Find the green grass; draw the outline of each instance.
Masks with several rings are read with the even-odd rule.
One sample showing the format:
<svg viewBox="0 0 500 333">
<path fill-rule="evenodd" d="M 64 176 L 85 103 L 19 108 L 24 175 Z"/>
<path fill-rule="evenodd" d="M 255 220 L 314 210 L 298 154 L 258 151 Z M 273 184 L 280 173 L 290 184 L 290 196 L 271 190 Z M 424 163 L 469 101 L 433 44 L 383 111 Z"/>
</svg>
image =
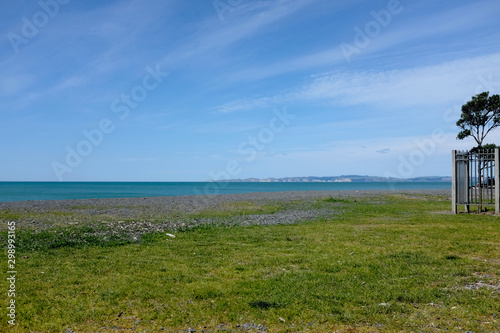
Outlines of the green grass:
<svg viewBox="0 0 500 333">
<path fill-rule="evenodd" d="M 189 214 L 189 218 L 219 218 L 230 217 L 236 215 L 266 214 L 271 214 L 275 213 L 284 209 L 283 205 L 275 204 L 259 204 L 250 202 L 242 201 L 243 202 L 227 203 L 221 206 L 216 209 L 207 209 L 197 213 Z"/>
<path fill-rule="evenodd" d="M 201 225 L 172 231 L 176 239 L 161 233 L 148 233 L 137 242 L 86 238 L 92 230 L 85 231 L 86 226 L 68 227 L 61 234 L 58 226 L 38 233 L 17 230 L 18 238 L 32 237 L 25 242 L 39 246 L 26 246 L 17 253 L 17 326 L 10 330 L 14 332 L 65 332 L 68 328 L 76 332 L 102 332 L 159 330 L 180 332 L 189 328 L 214 332 L 221 330 L 256 332 L 261 324 L 270 332 L 327 332 L 337 330 L 360 332 L 412 331 L 419 332 L 461 331 L 492 332 L 500 329 L 500 290 L 500 267 L 500 219 L 494 216 L 471 214 L 450 215 L 451 205 L 447 198 L 415 195 L 397 195 L 372 198 L 325 199 L 266 204 L 244 202 L 186 215 L 182 218 L 215 218 L 222 223 Z M 290 225 L 258 226 L 225 226 L 223 221 L 237 215 L 264 214 L 300 209 L 323 209 L 327 207 L 343 210 L 342 214 L 313 221 Z M 2 271 L 7 272 L 5 249 L 0 264 Z M 0 332 L 8 329 L 5 314 L 0 324 Z M 2 278 L 1 290 L 8 290 L 6 281 Z M 1 305 L 4 310 L 8 304 L 3 296 Z"/>
</svg>

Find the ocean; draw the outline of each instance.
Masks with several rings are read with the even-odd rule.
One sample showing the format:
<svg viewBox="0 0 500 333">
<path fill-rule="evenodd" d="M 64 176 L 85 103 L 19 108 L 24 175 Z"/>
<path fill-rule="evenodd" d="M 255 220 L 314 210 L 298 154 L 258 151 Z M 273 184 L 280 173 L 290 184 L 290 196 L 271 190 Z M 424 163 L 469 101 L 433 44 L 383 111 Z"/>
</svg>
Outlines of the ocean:
<svg viewBox="0 0 500 333">
<path fill-rule="evenodd" d="M 316 182 L 274 183 L 242 182 L 0 182 L 0 202 L 38 200 L 53 200 L 105 198 L 140 197 L 169 196 L 228 194 L 258 192 L 292 191 L 351 190 L 399 190 L 432 189 L 451 189 L 451 182 L 338 182 L 326 183 Z"/>
</svg>

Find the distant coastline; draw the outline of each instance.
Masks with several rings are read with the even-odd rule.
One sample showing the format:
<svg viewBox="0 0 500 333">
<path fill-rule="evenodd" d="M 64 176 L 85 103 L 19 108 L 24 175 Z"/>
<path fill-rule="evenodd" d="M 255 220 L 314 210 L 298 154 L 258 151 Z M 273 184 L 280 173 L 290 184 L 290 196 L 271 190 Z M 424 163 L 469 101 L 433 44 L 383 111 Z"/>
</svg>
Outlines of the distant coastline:
<svg viewBox="0 0 500 333">
<path fill-rule="evenodd" d="M 277 183 L 296 182 L 369 182 L 439 182 L 451 182 L 451 176 L 432 176 L 409 178 L 381 177 L 377 176 L 346 175 L 341 175 L 339 176 L 330 176 L 320 177 L 316 176 L 298 177 L 268 178 L 253 178 L 239 179 L 217 180 L 217 182 L 271 182 Z"/>
</svg>

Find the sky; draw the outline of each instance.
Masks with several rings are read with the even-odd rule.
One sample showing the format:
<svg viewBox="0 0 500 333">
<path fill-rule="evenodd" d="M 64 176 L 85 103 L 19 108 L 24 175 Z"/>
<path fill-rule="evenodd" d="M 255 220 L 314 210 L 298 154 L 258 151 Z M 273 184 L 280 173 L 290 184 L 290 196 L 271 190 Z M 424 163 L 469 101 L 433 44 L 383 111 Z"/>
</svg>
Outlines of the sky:
<svg viewBox="0 0 500 333">
<path fill-rule="evenodd" d="M 399 0 L 380 1 L 366 0 L 337 1 L 317 0 L 109 0 L 103 1 L 51 0 L 29 1 L 0 2 L 0 99 L 2 103 L 0 127 L 0 181 L 203 181 L 229 178 L 358 175 L 383 176 L 406 178 L 431 175 L 446 176 L 451 175 L 451 150 L 472 148 L 473 139 L 456 140 L 461 105 L 480 92 L 500 93 L 500 2 L 495 0 Z M 487 143 L 500 143 L 499 128 L 487 137 Z"/>
</svg>

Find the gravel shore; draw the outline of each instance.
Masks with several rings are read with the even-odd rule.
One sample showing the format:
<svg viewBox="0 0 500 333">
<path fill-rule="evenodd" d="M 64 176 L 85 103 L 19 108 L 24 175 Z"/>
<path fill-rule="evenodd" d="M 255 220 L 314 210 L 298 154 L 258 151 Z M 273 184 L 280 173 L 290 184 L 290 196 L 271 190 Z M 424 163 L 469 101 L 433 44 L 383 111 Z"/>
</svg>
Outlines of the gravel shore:
<svg viewBox="0 0 500 333">
<path fill-rule="evenodd" d="M 133 209 L 147 207 L 155 211 L 159 209 L 163 211 L 168 210 L 181 210 L 185 212 L 190 212 L 209 208 L 213 208 L 223 203 L 243 201 L 254 202 L 304 200 L 325 197 L 342 198 L 373 197 L 381 195 L 394 194 L 442 195 L 451 196 L 451 191 L 447 189 L 440 189 L 438 190 L 356 190 L 334 191 L 300 191 L 278 192 L 267 192 L 209 195 L 183 196 L 149 197 L 127 198 L 85 199 L 63 200 L 24 201 L 6 202 L 0 202 L 0 210 L 9 209 L 16 209 L 33 211 L 38 212 L 57 210 L 70 210 L 75 207 L 82 206 L 92 207 L 98 209 L 104 209 L 107 207 L 120 207 Z"/>
<path fill-rule="evenodd" d="M 0 221 L 15 221 L 18 229 L 28 229 L 37 232 L 48 230 L 58 233 L 63 228 L 75 228 L 86 227 L 85 235 L 105 239 L 115 237 L 129 241 L 139 241 L 142 235 L 152 232 L 162 232 L 190 228 L 200 225 L 226 225 L 224 226 L 291 224 L 327 218 L 331 219 L 342 215 L 344 209 L 342 199 L 371 198 L 374 204 L 383 204 L 383 195 L 393 194 L 450 196 L 450 190 L 407 190 L 401 191 L 368 190 L 364 191 L 311 191 L 269 192 L 199 196 L 181 196 L 101 199 L 57 200 L 7 202 L 0 203 Z M 0 230 L 6 230 L 7 223 L 0 223 Z M 325 202 L 322 198 L 334 198 L 333 203 Z"/>
</svg>

